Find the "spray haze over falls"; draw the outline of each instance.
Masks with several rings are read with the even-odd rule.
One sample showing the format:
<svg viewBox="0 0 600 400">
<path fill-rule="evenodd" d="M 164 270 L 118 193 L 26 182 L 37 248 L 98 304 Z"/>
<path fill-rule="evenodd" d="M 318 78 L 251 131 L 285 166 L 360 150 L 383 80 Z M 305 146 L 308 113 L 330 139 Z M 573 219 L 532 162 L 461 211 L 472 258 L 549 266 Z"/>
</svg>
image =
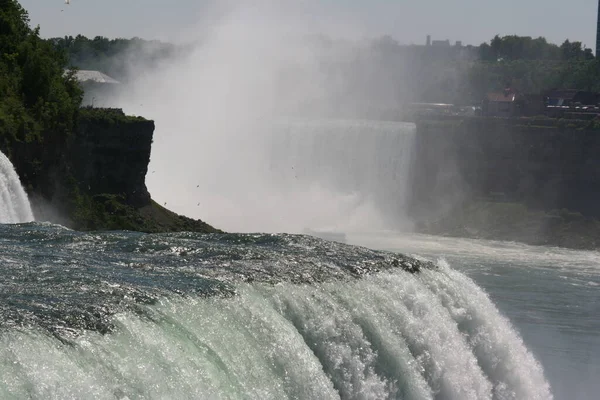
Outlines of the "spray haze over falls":
<svg viewBox="0 0 600 400">
<path fill-rule="evenodd" d="M 318 26 L 287 4 L 276 6 L 262 1 L 257 7 L 233 6 L 215 25 L 190 35 L 200 43 L 185 55 L 165 61 L 161 67 L 149 70 L 133 62 L 131 66 L 135 78 L 118 98 L 107 102 L 124 108 L 127 113 L 143 115 L 156 121 L 156 131 L 147 181 L 150 192 L 162 204 L 186 215 L 204 219 L 220 228 L 231 231 L 272 231 L 301 232 L 305 229 L 376 229 L 403 222 L 407 169 L 414 126 L 355 122 L 365 109 L 396 105 L 402 90 L 387 83 L 385 63 L 374 63 L 370 54 L 357 54 L 355 42 L 339 40 L 334 47 L 328 40 L 313 36 L 324 27 Z M 344 120 L 324 126 L 298 123 L 297 118 L 317 120 L 331 116 Z M 328 24 L 339 31 L 342 36 L 351 30 L 341 24 Z"/>
<path fill-rule="evenodd" d="M 304 221 L 306 227 L 348 231 L 380 229 L 408 228 L 407 203 L 410 190 L 410 175 L 415 128 L 412 124 L 395 122 L 332 120 L 288 121 L 275 124 L 271 140 L 273 144 L 270 171 L 276 186 L 289 193 L 309 193 L 317 187 L 326 189 L 330 199 L 305 199 L 315 205 L 316 215 L 309 215 Z"/>
</svg>

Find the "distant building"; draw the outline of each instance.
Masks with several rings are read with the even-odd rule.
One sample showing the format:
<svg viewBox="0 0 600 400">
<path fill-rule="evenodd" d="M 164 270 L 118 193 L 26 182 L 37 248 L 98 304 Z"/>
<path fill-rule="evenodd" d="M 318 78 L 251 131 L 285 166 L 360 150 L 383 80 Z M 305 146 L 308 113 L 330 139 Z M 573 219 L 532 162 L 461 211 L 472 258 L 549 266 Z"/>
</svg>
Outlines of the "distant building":
<svg viewBox="0 0 600 400">
<path fill-rule="evenodd" d="M 519 97 L 517 93 L 508 88 L 501 92 L 488 93 L 484 102 L 482 110 L 485 115 L 500 117 L 511 117 L 519 114 L 520 106 Z"/>
<path fill-rule="evenodd" d="M 568 106 L 597 105 L 600 103 L 600 94 L 595 92 L 583 91 L 572 89 L 555 89 L 544 93 L 545 101 L 546 105 L 563 107 Z"/>
<path fill-rule="evenodd" d="M 464 46 L 462 41 L 457 41 L 451 44 L 450 40 L 432 40 L 431 34 L 426 36 L 426 44 L 423 46 L 414 46 L 417 47 L 421 47 L 425 50 L 422 54 L 426 59 L 426 60 L 431 62 L 456 60 L 467 61 L 473 61 L 479 59 L 478 47 L 470 46 Z"/>
<path fill-rule="evenodd" d="M 450 45 L 450 40 L 446 39 L 447 40 L 433 40 L 432 42 L 432 46 L 437 47 L 449 47 Z"/>
<path fill-rule="evenodd" d="M 521 114 L 524 116 L 536 116 L 543 115 L 545 110 L 544 96 L 540 94 L 526 94 L 522 96 L 522 105 Z"/>
<path fill-rule="evenodd" d="M 420 117 L 429 117 L 447 115 L 451 115 L 456 108 L 453 104 L 439 103 L 412 103 L 404 106 L 404 121 L 412 121 Z"/>
<path fill-rule="evenodd" d="M 554 89 L 543 94 L 543 99 L 546 115 L 555 118 L 569 118 L 586 119 L 595 118 L 600 112 L 599 103 L 600 105 L 600 93 L 570 89 Z"/>
<path fill-rule="evenodd" d="M 547 92 L 544 94 L 545 100 L 546 105 L 551 106 L 559 106 L 557 107 L 567 106 L 571 105 L 578 92 L 577 90 L 572 90 L 568 89 L 564 90 L 559 90 L 555 89 Z"/>
</svg>

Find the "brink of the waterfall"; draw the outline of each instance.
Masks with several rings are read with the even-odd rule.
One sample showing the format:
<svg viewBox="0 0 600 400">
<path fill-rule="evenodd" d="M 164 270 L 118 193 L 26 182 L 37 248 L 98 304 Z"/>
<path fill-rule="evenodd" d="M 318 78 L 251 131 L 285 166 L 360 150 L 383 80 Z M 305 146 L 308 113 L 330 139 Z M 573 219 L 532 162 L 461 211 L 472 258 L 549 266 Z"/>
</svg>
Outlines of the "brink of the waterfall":
<svg viewBox="0 0 600 400">
<path fill-rule="evenodd" d="M 17 174 L 10 160 L 0 151 L 0 223 L 17 223 L 30 222 L 34 220 L 33 214 L 31 208 L 27 195 L 24 190 Z"/>
</svg>

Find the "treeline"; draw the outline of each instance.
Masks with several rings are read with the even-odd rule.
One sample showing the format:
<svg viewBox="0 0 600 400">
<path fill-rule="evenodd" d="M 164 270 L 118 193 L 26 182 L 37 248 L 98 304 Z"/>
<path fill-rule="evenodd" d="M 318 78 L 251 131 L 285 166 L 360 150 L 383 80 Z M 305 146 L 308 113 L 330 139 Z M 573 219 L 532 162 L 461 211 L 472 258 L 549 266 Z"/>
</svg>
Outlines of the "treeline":
<svg viewBox="0 0 600 400">
<path fill-rule="evenodd" d="M 543 38 L 511 36 L 496 36 L 489 42 L 476 47 L 441 46 L 407 46 L 401 45 L 389 37 L 377 39 L 371 44 L 371 53 L 375 52 L 375 58 L 382 58 L 394 64 L 396 80 L 389 80 L 390 85 L 397 85 L 398 90 L 411 94 L 407 101 L 428 102 L 444 102 L 465 105 L 478 104 L 484 99 L 487 93 L 501 90 L 507 87 L 526 93 L 542 93 L 554 88 L 586 90 L 600 92 L 600 62 L 594 56 L 591 49 L 585 48 L 581 42 L 564 41 L 561 45 L 549 43 Z"/>
<path fill-rule="evenodd" d="M 552 89 L 571 89 L 600 92 L 600 64 L 597 59 L 575 61 L 553 61 L 527 60 L 483 62 L 463 63 L 452 63 L 444 65 L 424 66 L 420 76 L 426 75 L 431 79 L 421 79 L 416 85 L 422 89 L 415 89 L 417 100 L 424 102 L 446 102 L 465 105 L 477 104 L 483 100 L 487 93 L 500 91 L 507 87 L 522 93 L 535 94 L 541 94 Z"/>
<path fill-rule="evenodd" d="M 81 69 L 98 70 L 120 81 L 126 81 L 132 69 L 139 65 L 153 66 L 174 56 L 179 48 L 175 45 L 158 41 L 150 41 L 138 38 L 126 39 L 121 38 L 111 39 L 101 36 L 97 36 L 93 38 L 88 38 L 82 35 L 68 36 L 60 38 L 52 38 L 47 41 L 67 57 L 71 66 Z"/>
<path fill-rule="evenodd" d="M 475 98 L 481 98 L 487 92 L 508 87 L 526 93 L 542 93 L 551 89 L 573 89 L 600 92 L 600 63 L 595 59 L 563 62 L 541 61 L 517 61 L 486 63 L 479 63 L 472 66 L 465 73 L 469 86 L 473 89 Z"/>
<path fill-rule="evenodd" d="M 511 36 L 495 36 L 489 44 L 485 43 L 479 46 L 480 61 L 470 66 L 463 73 L 461 78 L 467 81 L 462 85 L 469 87 L 471 91 L 470 96 L 472 100 L 481 99 L 488 92 L 498 90 L 507 87 L 526 93 L 542 93 L 553 88 L 566 89 L 573 89 L 600 92 L 600 62 L 594 56 L 591 49 L 584 47 L 581 42 L 573 42 L 566 40 L 559 46 L 548 42 L 542 37 L 535 39 L 528 37 Z"/>
<path fill-rule="evenodd" d="M 0 0 L 0 149 L 11 158 L 25 183 L 32 183 L 39 171 L 43 170 L 53 157 L 60 157 L 54 151 L 59 143 L 64 142 L 73 130 L 82 97 L 82 92 L 72 73 L 65 71 L 68 61 L 64 54 L 56 51 L 51 44 L 40 38 L 39 29 L 30 29 L 28 14 L 16 0 Z"/>
<path fill-rule="evenodd" d="M 560 46 L 550 43 L 543 37 L 534 38 L 511 35 L 501 37 L 497 35 L 488 43 L 484 43 L 479 46 L 479 57 L 481 61 L 516 61 L 520 60 L 535 61 L 541 60 L 550 61 L 582 61 L 595 59 L 591 49 L 585 48 L 581 42 L 572 42 L 565 40 Z"/>
<path fill-rule="evenodd" d="M 509 87 L 527 93 L 538 93 L 554 88 L 565 88 L 595 91 L 600 91 L 600 65 L 590 49 L 577 42 L 566 40 L 560 45 L 550 43 L 543 37 L 535 38 L 511 35 L 497 36 L 478 46 L 442 46 L 402 45 L 388 35 L 362 44 L 338 41 L 322 36 L 307 37 L 320 63 L 323 76 L 315 77 L 313 72 L 287 65 L 282 72 L 282 90 L 287 91 L 286 82 L 306 81 L 306 85 L 315 84 L 315 78 L 321 79 L 322 92 L 332 95 L 322 101 L 352 115 L 368 107 L 376 110 L 396 108 L 408 102 L 445 102 L 459 104 L 477 104 L 490 92 Z M 186 54 L 191 48 L 137 38 L 129 39 L 88 38 L 79 35 L 47 40 L 58 50 L 64 53 L 70 65 L 83 69 L 99 70 L 124 83 L 133 75 L 138 67 L 151 68 Z M 337 86 L 329 89 L 330 82 L 338 82 Z M 313 107 L 323 109 L 321 104 Z"/>
</svg>

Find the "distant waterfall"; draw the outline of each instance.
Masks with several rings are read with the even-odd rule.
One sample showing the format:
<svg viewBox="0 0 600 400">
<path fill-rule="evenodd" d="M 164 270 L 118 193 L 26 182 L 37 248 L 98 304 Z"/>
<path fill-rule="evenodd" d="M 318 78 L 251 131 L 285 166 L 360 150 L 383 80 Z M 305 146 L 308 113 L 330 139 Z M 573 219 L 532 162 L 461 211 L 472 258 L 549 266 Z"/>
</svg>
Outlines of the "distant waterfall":
<svg viewBox="0 0 600 400">
<path fill-rule="evenodd" d="M 353 120 L 280 120 L 276 125 L 272 139 L 273 147 L 271 162 L 271 170 L 275 180 L 280 186 L 301 187 L 308 188 L 316 184 L 335 192 L 354 196 L 360 201 L 369 203 L 376 209 L 387 228 L 400 228 L 409 222 L 406 214 L 410 191 L 410 173 L 414 148 L 415 124 L 396 122 Z"/>
<path fill-rule="evenodd" d="M 33 215 L 28 198 L 21 184 L 18 176 L 10 160 L 0 151 L 0 223 L 16 223 L 29 222 L 34 220 Z"/>
</svg>

